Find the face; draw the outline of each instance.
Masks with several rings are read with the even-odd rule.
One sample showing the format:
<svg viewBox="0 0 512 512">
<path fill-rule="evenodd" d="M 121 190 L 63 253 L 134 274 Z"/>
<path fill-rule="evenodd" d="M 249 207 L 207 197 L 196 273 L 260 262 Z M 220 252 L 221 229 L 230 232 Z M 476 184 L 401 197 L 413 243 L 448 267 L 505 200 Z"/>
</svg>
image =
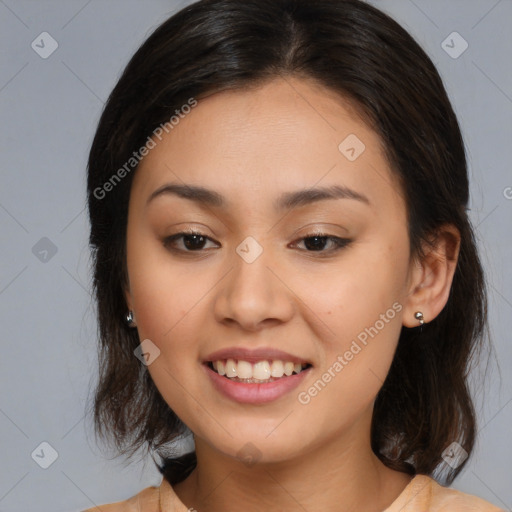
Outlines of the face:
<svg viewBox="0 0 512 512">
<path fill-rule="evenodd" d="M 252 90 L 221 92 L 198 101 L 198 105 L 152 148 L 137 169 L 132 186 L 127 231 L 128 305 L 134 312 L 140 340 L 148 340 L 161 352 L 147 368 L 164 399 L 196 436 L 221 455 L 237 456 L 253 449 L 262 461 L 287 461 L 339 439 L 367 439 L 373 403 L 389 369 L 402 325 L 403 305 L 407 295 L 411 268 L 405 206 L 400 189 L 386 161 L 380 139 L 357 115 L 350 104 L 312 82 L 292 78 L 271 81 Z M 206 189 L 211 193 L 199 193 L 191 187 Z"/>
</svg>

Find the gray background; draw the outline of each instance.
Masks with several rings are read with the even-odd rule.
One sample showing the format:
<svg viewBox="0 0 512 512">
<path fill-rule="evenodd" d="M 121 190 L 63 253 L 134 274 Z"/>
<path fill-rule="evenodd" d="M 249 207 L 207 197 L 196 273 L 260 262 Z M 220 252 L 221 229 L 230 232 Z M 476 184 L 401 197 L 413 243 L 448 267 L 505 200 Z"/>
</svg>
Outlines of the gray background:
<svg viewBox="0 0 512 512">
<path fill-rule="evenodd" d="M 90 421 L 84 412 L 96 375 L 96 324 L 90 294 L 90 263 L 87 243 L 88 227 L 85 209 L 85 170 L 87 154 L 103 104 L 132 53 L 147 36 L 171 14 L 188 3 L 169 0 L 81 0 L 55 1 L 0 0 L 1 75 L 0 80 L 1 141 L 0 222 L 2 243 L 0 261 L 1 360 L 0 443 L 0 511 L 67 512 L 127 498 L 149 485 L 158 485 L 161 480 L 151 460 L 126 467 L 121 460 L 107 459 L 103 448 L 95 444 Z M 512 315 L 511 275 L 512 149 L 512 0 L 376 0 L 372 3 L 389 13 L 417 38 L 439 69 L 460 120 L 468 150 L 471 178 L 471 212 L 490 286 L 490 323 L 496 352 L 486 375 L 487 392 L 483 393 L 481 383 L 474 386 L 480 422 L 479 440 L 475 454 L 453 487 L 480 496 L 510 511 L 512 507 L 512 373 L 512 350 L 509 321 Z M 30 45 L 46 31 L 59 43 L 56 51 L 44 60 Z M 47 470 L 35 463 L 51 462 L 48 448 L 37 449 L 42 441 L 50 444 L 59 456 Z M 470 46 L 457 58 L 453 58 L 464 42 L 456 37 L 442 43 L 455 30 Z M 501 380 L 496 360 L 502 368 Z M 45 52 L 51 43 L 45 39 Z"/>
</svg>

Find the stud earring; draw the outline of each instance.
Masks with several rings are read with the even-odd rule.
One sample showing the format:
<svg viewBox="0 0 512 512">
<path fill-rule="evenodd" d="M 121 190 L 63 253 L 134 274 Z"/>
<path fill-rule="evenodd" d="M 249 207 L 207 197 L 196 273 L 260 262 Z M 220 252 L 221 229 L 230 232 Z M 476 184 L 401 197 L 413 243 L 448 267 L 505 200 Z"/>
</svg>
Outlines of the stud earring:
<svg viewBox="0 0 512 512">
<path fill-rule="evenodd" d="M 133 311 L 129 310 L 125 317 L 125 320 L 129 327 L 135 327 L 134 316 Z"/>
<path fill-rule="evenodd" d="M 414 316 L 419 322 L 419 323 L 421 327 L 424 323 L 424 320 L 423 313 L 419 311 L 417 312 L 416 312 Z"/>
</svg>

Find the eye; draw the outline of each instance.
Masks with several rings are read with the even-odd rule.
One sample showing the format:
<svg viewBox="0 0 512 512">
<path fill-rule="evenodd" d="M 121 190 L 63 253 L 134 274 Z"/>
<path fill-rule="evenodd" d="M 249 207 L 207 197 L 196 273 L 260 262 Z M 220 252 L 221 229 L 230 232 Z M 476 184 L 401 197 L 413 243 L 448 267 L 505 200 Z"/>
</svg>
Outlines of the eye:
<svg viewBox="0 0 512 512">
<path fill-rule="evenodd" d="M 163 242 L 164 247 L 177 252 L 203 252 L 208 241 L 212 242 L 214 241 L 202 233 L 195 231 L 181 232 L 165 238 Z M 322 254 L 335 252 L 347 246 L 351 243 L 351 239 L 345 239 L 322 233 L 313 233 L 300 239 L 291 246 L 297 246 L 304 241 L 306 249 L 300 249 L 307 252 L 317 252 Z M 330 244 L 330 249 L 326 250 L 324 249 Z M 178 242 L 182 242 L 181 247 L 177 247 L 181 244 Z"/>
<path fill-rule="evenodd" d="M 312 252 L 329 253 L 337 251 L 347 246 L 351 243 L 351 239 L 345 239 L 322 233 L 313 233 L 300 239 L 299 242 L 305 241 L 304 242 L 307 252 Z M 330 242 L 331 248 L 328 250 L 324 250 L 325 246 Z M 297 243 L 293 244 L 297 246 Z"/>
<path fill-rule="evenodd" d="M 165 238 L 162 244 L 167 248 L 169 248 L 174 251 L 183 252 L 199 252 L 203 250 L 207 240 L 212 241 L 210 238 L 199 232 L 193 231 L 188 232 L 181 232 Z M 182 247 L 186 249 L 176 247 L 177 243 L 181 238 L 183 242 Z"/>
</svg>

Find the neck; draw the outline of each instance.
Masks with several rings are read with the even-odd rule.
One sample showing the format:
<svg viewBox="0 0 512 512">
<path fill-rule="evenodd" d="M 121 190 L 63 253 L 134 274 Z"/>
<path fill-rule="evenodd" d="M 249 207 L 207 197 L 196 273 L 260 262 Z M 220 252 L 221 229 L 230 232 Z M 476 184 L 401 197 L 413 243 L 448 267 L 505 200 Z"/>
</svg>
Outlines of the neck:
<svg viewBox="0 0 512 512">
<path fill-rule="evenodd" d="M 410 476 L 387 468 L 372 452 L 369 439 L 371 413 L 349 432 L 341 433 L 321 446 L 306 448 L 292 460 L 259 463 L 249 466 L 216 450 L 201 439 L 196 438 L 197 467 L 186 480 L 174 486 L 174 490 L 184 504 L 202 512 L 212 512 L 221 510 L 226 512 L 239 511 L 242 505 L 245 512 L 259 511 L 263 509 L 276 509 L 286 512 L 300 509 L 345 512 L 353 511 L 364 512 L 378 512 L 386 509 L 398 496 L 410 480 Z M 362 437 L 361 432 L 368 433 Z"/>
</svg>

